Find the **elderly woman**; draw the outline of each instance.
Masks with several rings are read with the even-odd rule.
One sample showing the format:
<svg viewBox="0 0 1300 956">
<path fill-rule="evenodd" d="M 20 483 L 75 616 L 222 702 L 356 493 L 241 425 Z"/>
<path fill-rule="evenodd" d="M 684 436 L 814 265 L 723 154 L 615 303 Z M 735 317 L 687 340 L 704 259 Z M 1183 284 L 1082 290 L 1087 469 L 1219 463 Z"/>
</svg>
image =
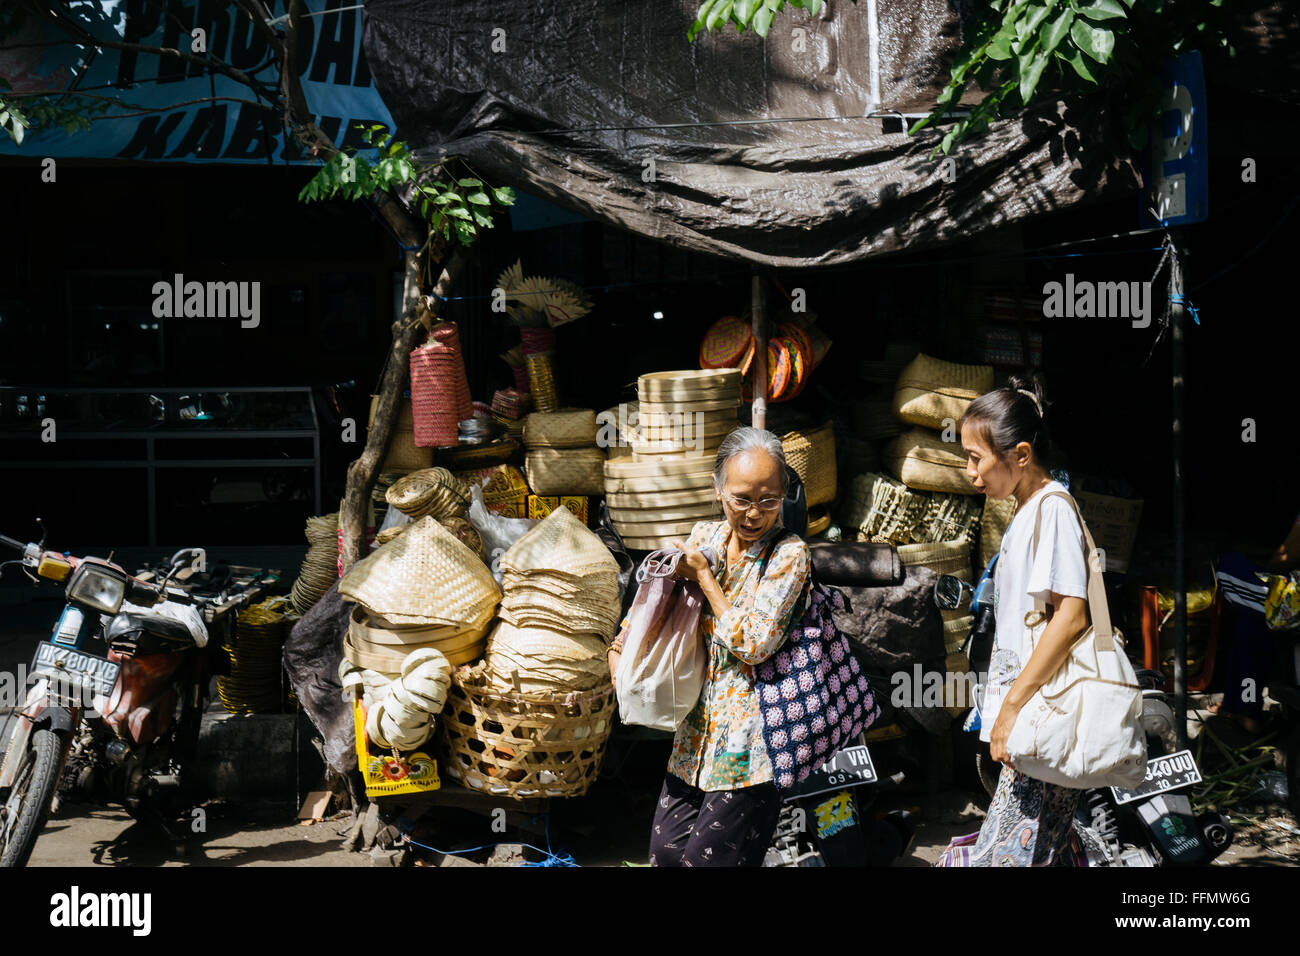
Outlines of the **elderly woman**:
<svg viewBox="0 0 1300 956">
<path fill-rule="evenodd" d="M 697 522 L 687 542 L 673 543 L 683 552 L 676 575 L 699 583 L 707 604 L 701 616 L 701 636 L 709 648 L 707 675 L 699 701 L 678 728 L 652 828 L 650 862 L 658 866 L 759 866 L 774 835 L 781 803 L 763 737 L 753 668 L 779 650 L 794 623 L 792 615 L 809 578 L 810 552 L 797 535 L 786 535 L 760 569 L 764 556 L 782 530 L 779 519 L 788 480 L 781 443 L 771 432 L 745 427 L 732 431 L 720 445 L 714 470 L 714 487 L 726 520 Z M 611 647 L 611 670 L 615 672 L 625 629 Z M 718 566 L 712 568 L 700 549 L 709 547 L 719 556 Z"/>
</svg>

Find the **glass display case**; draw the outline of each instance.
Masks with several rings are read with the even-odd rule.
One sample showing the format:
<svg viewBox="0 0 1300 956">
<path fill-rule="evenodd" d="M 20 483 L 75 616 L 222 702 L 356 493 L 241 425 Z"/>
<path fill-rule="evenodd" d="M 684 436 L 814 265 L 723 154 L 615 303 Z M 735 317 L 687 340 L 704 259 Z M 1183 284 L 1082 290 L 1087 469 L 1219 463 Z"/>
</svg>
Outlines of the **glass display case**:
<svg viewBox="0 0 1300 956">
<path fill-rule="evenodd" d="M 320 433 L 310 387 L 112 389 L 16 386 L 0 388 L 0 470 L 6 473 L 9 495 L 21 484 L 23 499 L 34 495 L 47 509 L 77 502 L 77 487 L 110 487 L 131 515 L 119 525 L 110 520 L 103 533 L 122 543 L 155 545 L 201 540 L 217 544 L 238 544 L 240 535 L 289 541 L 300 536 L 304 518 L 321 512 Z"/>
</svg>

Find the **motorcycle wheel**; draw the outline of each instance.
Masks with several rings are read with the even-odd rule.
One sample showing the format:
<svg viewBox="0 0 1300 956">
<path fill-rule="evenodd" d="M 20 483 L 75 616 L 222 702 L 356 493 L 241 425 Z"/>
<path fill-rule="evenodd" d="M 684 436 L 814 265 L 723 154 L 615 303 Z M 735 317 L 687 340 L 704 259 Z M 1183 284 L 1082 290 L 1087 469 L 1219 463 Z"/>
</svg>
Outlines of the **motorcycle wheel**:
<svg viewBox="0 0 1300 956">
<path fill-rule="evenodd" d="M 991 758 L 987 744 L 982 744 L 976 755 L 976 768 L 981 782 L 990 799 L 995 795 L 1002 769 L 1002 765 Z"/>
<path fill-rule="evenodd" d="M 0 833 L 0 867 L 23 867 L 28 862 L 37 838 L 47 819 L 54 794 L 59 782 L 64 746 L 60 735 L 54 731 L 42 728 L 33 733 L 23 764 L 18 771 L 15 784 L 6 803 L 6 813 Z"/>
</svg>

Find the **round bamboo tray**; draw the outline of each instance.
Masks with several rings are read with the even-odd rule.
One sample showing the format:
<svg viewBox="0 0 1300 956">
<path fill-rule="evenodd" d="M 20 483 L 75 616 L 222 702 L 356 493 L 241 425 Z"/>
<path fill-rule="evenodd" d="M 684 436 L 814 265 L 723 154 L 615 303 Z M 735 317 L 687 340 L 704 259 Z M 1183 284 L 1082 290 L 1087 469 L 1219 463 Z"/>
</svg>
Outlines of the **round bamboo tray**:
<svg viewBox="0 0 1300 956">
<path fill-rule="evenodd" d="M 742 378 L 741 372 L 734 368 L 716 368 L 714 369 L 680 370 L 645 373 L 638 377 L 638 391 L 641 395 L 648 391 L 682 389 L 700 390 L 738 388 Z"/>
<path fill-rule="evenodd" d="M 741 403 L 740 395 L 729 398 L 687 400 L 657 401 L 642 399 L 639 404 L 639 415 L 644 416 L 666 415 L 677 416 L 699 412 L 719 412 L 738 408 Z"/>
<path fill-rule="evenodd" d="M 703 520 L 721 513 L 720 507 L 710 507 L 706 505 L 693 505 L 684 507 L 647 508 L 641 509 L 618 509 L 610 508 L 610 516 L 617 524 L 642 524 L 656 521 L 665 522 L 676 522 L 690 520 Z"/>
<path fill-rule="evenodd" d="M 641 493 L 607 494 L 606 501 L 611 509 L 633 510 L 657 507 L 677 507 L 700 504 L 716 501 L 716 495 L 712 487 L 695 491 L 686 491 L 655 493 Z"/>
<path fill-rule="evenodd" d="M 604 486 L 605 494 L 651 494 L 660 492 L 707 491 L 712 493 L 714 486 L 711 474 L 681 476 L 656 474 L 651 476 L 633 477 L 613 477 L 606 475 Z"/>
<path fill-rule="evenodd" d="M 614 461 L 606 460 L 604 464 L 604 471 L 607 478 L 632 478 L 666 476 L 694 476 L 707 475 L 711 478 L 714 461 L 710 458 L 697 458 L 684 458 L 675 462 L 629 462 L 621 460 Z"/>
<path fill-rule="evenodd" d="M 616 707 L 612 685 L 565 695 L 520 694 L 484 690 L 454 674 L 437 734 L 446 775 L 472 790 L 523 799 L 531 797 L 570 797 L 583 795 L 598 776 Z"/>
</svg>

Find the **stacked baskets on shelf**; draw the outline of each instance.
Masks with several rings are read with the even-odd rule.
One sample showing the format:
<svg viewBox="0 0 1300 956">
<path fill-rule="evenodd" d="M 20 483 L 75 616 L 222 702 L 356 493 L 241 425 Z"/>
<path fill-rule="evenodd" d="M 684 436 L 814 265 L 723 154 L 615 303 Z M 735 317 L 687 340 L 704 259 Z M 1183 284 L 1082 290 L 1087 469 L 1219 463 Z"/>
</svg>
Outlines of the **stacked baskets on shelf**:
<svg viewBox="0 0 1300 956">
<path fill-rule="evenodd" d="M 596 414 L 592 409 L 565 409 L 552 412 L 535 412 L 527 415 L 522 438 L 526 449 L 525 466 L 529 488 L 537 495 L 600 495 L 603 490 L 603 468 L 606 458 L 605 451 L 597 446 Z"/>
<path fill-rule="evenodd" d="M 305 534 L 309 547 L 291 591 L 291 601 L 295 610 L 301 615 L 311 609 L 329 589 L 337 578 L 339 513 L 307 518 Z"/>
<path fill-rule="evenodd" d="M 641 376 L 638 381 L 637 421 L 632 433 L 632 456 L 612 457 L 605 464 L 604 490 L 614 526 L 630 550 L 655 550 L 689 534 L 696 522 L 716 518 L 721 512 L 713 489 L 712 472 L 717 449 L 723 437 L 737 426 L 741 373 L 736 368 L 661 372 Z"/>
</svg>

